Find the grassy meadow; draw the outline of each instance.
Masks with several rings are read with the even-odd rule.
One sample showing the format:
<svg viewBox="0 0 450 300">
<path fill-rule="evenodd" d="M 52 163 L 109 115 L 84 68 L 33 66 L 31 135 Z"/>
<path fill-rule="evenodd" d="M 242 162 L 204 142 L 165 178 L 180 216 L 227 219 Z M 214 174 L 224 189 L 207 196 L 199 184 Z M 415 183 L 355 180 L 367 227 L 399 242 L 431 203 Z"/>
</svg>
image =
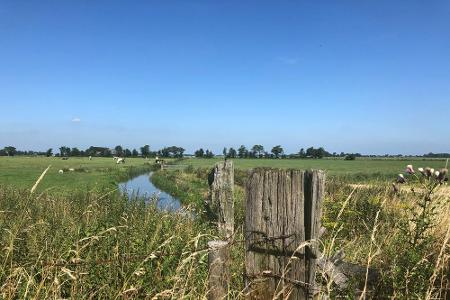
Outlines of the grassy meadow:
<svg viewBox="0 0 450 300">
<path fill-rule="evenodd" d="M 235 168 L 245 170 L 259 167 L 280 168 L 303 169 L 319 169 L 327 171 L 328 175 L 346 177 L 351 180 L 363 179 L 395 179 L 396 175 L 404 170 L 406 165 L 411 164 L 418 166 L 428 166 L 437 169 L 446 167 L 446 159 L 424 159 L 420 158 L 384 159 L 358 158 L 355 160 L 350 160 L 326 158 L 324 159 L 234 159 Z M 198 168 L 212 167 L 217 162 L 221 160 L 220 158 L 210 159 L 189 158 L 179 161 L 178 164 L 189 165 Z"/>
<path fill-rule="evenodd" d="M 173 162 L 187 167 L 153 172 L 152 181 L 157 187 L 179 198 L 181 202 L 195 211 L 194 219 L 187 214 L 159 211 L 153 201 L 149 203 L 140 198 L 131 199 L 114 192 L 117 182 L 155 168 L 152 163 L 141 158 L 130 159 L 123 165 L 116 165 L 112 158 L 71 158 L 65 161 L 57 158 L 0 157 L 0 232 L 0 299 L 206 299 L 208 294 L 207 242 L 217 238 L 216 226 L 204 212 L 204 202 L 208 196 L 207 171 L 218 159 L 187 159 Z M 401 186 L 399 192 L 393 192 L 392 184 L 397 174 L 404 171 L 406 164 L 413 163 L 415 167 L 426 166 L 441 168 L 445 166 L 445 160 L 304 160 L 235 159 L 235 241 L 231 247 L 231 284 L 228 297 L 232 299 L 243 299 L 245 287 L 242 274 L 244 266 L 244 250 L 243 237 L 246 170 L 254 167 L 326 169 L 329 174 L 323 208 L 322 224 L 327 230 L 320 240 L 321 250 L 328 258 L 343 250 L 346 262 L 376 269 L 380 276 L 375 285 L 366 287 L 365 298 L 388 299 L 444 299 L 448 298 L 450 249 L 450 211 L 448 186 L 438 184 L 431 178 L 408 176 L 408 183 Z M 316 281 L 322 283 L 321 295 L 327 295 L 331 298 L 355 299 L 354 289 L 364 290 L 366 283 L 364 274 L 351 279 L 348 289 L 342 290 L 332 283 L 325 273 L 318 272 Z M 361 174 L 373 178 L 385 179 L 357 189 L 348 183 L 362 180 Z M 53 165 L 38 185 L 38 192 L 30 194 L 30 189 L 47 165 Z M 67 170 L 62 174 L 57 173 L 61 169 Z"/>
<path fill-rule="evenodd" d="M 67 161 L 57 157 L 30 157 L 16 156 L 14 157 L 0 157 L 0 185 L 4 184 L 20 188 L 31 188 L 42 173 L 49 165 L 51 167 L 39 185 L 39 190 L 51 189 L 57 191 L 72 191 L 78 189 L 85 190 L 95 188 L 115 188 L 118 179 L 127 178 L 128 172 L 133 171 L 148 170 L 151 165 L 149 161 L 141 158 L 127 158 L 125 164 L 118 164 L 111 158 L 95 157 L 90 160 L 86 157 L 70 157 Z M 63 174 L 59 174 L 59 170 L 63 170 Z M 71 167 L 75 171 L 68 171 Z"/>
</svg>

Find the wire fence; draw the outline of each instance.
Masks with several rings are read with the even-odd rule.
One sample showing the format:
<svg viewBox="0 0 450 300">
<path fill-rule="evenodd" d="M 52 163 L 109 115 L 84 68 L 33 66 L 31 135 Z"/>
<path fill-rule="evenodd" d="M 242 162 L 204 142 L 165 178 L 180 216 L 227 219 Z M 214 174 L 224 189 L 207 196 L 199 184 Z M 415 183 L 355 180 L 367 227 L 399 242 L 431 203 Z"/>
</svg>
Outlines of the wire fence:
<svg viewBox="0 0 450 300">
<path fill-rule="evenodd" d="M 181 251 L 166 252 L 158 250 L 145 255 L 132 255 L 128 256 L 120 255 L 113 258 L 92 260 L 72 259 L 72 261 L 54 260 L 47 261 L 43 261 L 39 264 L 44 267 L 66 267 L 70 266 L 91 265 L 101 265 L 117 263 L 142 261 L 153 260 L 168 257 L 183 257 L 183 252 Z M 277 240 L 283 240 L 292 236 L 284 236 L 272 237 L 264 237 L 252 239 L 251 240 L 252 243 L 272 243 Z M 199 253 L 206 252 L 210 249 L 207 245 L 206 247 L 192 249 L 192 250 L 188 252 L 184 252 L 190 255 L 198 255 Z M 227 239 L 228 246 L 231 246 L 239 244 L 243 244 L 247 241 L 244 239 Z"/>
</svg>

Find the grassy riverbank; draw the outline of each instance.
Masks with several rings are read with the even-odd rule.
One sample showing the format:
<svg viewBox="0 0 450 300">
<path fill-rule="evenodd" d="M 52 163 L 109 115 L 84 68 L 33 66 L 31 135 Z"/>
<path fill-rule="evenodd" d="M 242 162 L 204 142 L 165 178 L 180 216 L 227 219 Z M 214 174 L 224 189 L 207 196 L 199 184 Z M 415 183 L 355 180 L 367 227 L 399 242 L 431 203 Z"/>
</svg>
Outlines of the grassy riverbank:
<svg viewBox="0 0 450 300">
<path fill-rule="evenodd" d="M 154 204 L 145 204 L 142 199 L 129 200 L 110 189 L 110 185 L 97 180 L 97 188 L 93 189 L 82 181 L 69 185 L 70 177 L 45 177 L 42 182 L 57 189 L 58 180 L 64 180 L 61 190 L 71 192 L 57 193 L 39 187 L 38 192 L 31 194 L 29 189 L 34 183 L 23 182 L 15 185 L 0 183 L 0 229 L 2 233 L 0 241 L 0 299 L 37 298 L 112 299 L 116 298 L 139 299 L 145 298 L 200 299 L 207 296 L 207 241 L 215 239 L 215 225 L 201 215 L 208 192 L 207 177 L 209 169 L 188 167 L 184 170 L 172 170 L 156 171 L 152 177 L 155 185 L 180 199 L 183 203 L 196 209 L 199 217 L 191 218 L 178 214 L 158 211 Z M 448 245 L 450 222 L 449 197 L 445 186 L 438 186 L 428 202 L 435 208 L 422 214 L 426 189 L 413 179 L 398 193 L 393 193 L 391 183 L 386 181 L 354 188 L 340 177 L 330 176 L 327 180 L 322 222 L 327 231 L 320 240 L 320 249 L 327 256 L 332 256 L 340 250 L 345 251 L 345 262 L 377 269 L 380 277 L 375 286 L 369 287 L 378 298 L 426 298 L 428 294 L 441 299 L 446 297 L 444 288 L 448 283 L 450 249 Z M 244 253 L 243 242 L 245 170 L 237 169 L 235 173 L 235 221 L 236 235 L 231 250 L 231 263 L 232 283 L 229 293 L 230 298 L 242 298 Z M 349 290 L 340 291 L 328 279 L 326 275 L 319 272 L 316 281 L 324 283 L 324 292 L 333 297 L 352 297 L 351 287 L 364 288 L 365 272 L 355 277 Z M 127 177 L 148 167 L 143 161 L 130 162 L 131 168 L 120 167 L 106 172 L 107 182 L 115 181 L 122 176 Z M 85 173 L 92 179 L 111 165 L 105 160 Z M 415 186 L 414 193 L 409 190 Z"/>
</svg>

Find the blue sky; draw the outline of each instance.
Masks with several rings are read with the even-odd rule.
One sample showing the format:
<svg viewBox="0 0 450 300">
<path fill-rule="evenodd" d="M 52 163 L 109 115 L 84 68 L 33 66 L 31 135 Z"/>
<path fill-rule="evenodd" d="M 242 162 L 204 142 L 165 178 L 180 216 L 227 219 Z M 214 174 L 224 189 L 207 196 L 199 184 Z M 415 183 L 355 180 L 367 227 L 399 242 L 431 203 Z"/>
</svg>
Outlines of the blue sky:
<svg viewBox="0 0 450 300">
<path fill-rule="evenodd" d="M 43 150 L 64 145 L 83 148 L 94 145 L 137 147 L 147 143 L 154 149 L 171 145 L 183 146 L 190 152 L 202 146 L 220 154 L 223 147 L 262 144 L 267 148 L 280 144 L 289 152 L 297 152 L 301 147 L 322 146 L 332 152 L 392 153 L 419 154 L 427 152 L 450 152 L 450 1 L 10 1 L 0 0 L 0 147 L 12 144 L 21 149 Z"/>
</svg>

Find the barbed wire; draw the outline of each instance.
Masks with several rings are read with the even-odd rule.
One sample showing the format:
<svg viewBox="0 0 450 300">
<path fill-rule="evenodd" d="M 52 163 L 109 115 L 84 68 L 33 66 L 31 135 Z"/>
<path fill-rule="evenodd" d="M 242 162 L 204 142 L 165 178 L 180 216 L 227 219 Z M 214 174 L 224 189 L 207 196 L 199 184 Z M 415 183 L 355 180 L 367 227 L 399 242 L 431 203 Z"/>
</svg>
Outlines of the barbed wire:
<svg viewBox="0 0 450 300">
<path fill-rule="evenodd" d="M 41 266 L 46 267 L 59 267 L 74 266 L 89 265 L 91 264 L 96 265 L 100 265 L 116 263 L 123 262 L 130 262 L 142 260 L 153 260 L 161 258 L 175 256 L 182 257 L 184 253 L 189 253 L 189 255 L 196 255 L 199 253 L 204 252 L 210 249 L 209 245 L 201 248 L 193 249 L 189 252 L 185 252 L 179 251 L 172 252 L 154 251 L 149 254 L 145 255 L 136 255 L 124 256 L 120 255 L 113 258 L 107 259 L 88 260 L 70 261 L 45 261 L 41 262 Z M 250 239 L 251 243 L 272 242 L 279 240 L 283 240 L 292 236 L 284 235 L 276 237 L 264 237 L 257 239 Z M 226 240 L 228 246 L 244 243 L 246 242 L 246 239 L 232 239 Z"/>
</svg>

